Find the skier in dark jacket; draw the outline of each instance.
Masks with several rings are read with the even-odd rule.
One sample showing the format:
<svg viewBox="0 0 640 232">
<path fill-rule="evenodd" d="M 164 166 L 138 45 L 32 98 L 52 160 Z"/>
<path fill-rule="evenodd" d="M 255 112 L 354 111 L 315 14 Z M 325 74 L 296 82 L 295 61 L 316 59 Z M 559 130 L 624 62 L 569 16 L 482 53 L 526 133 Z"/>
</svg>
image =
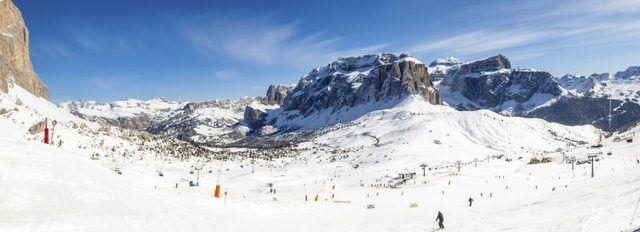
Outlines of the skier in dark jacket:
<svg viewBox="0 0 640 232">
<path fill-rule="evenodd" d="M 438 221 L 438 224 L 440 229 L 444 229 L 444 224 L 443 226 L 444 219 L 443 214 L 439 211 L 437 216 L 436 221 Z"/>
<path fill-rule="evenodd" d="M 471 207 L 474 200 L 470 197 L 468 200 L 469 202 L 469 207 Z"/>
</svg>

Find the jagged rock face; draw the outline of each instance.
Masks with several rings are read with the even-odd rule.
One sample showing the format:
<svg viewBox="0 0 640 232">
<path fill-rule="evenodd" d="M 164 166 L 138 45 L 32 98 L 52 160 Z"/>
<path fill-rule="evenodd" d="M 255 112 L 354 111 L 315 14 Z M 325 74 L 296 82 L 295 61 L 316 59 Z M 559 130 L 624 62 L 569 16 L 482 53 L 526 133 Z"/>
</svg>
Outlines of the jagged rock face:
<svg viewBox="0 0 640 232">
<path fill-rule="evenodd" d="M 440 97 L 438 91 L 433 86 L 425 65 L 413 58 L 406 55 L 397 56 L 390 54 L 378 54 L 359 57 L 342 58 L 324 67 L 315 69 L 301 79 L 297 85 L 286 98 L 283 107 L 287 111 L 297 111 L 302 115 L 309 115 L 320 110 L 332 108 L 336 110 L 343 107 L 351 107 L 357 105 L 397 99 L 411 95 L 418 96 L 433 104 L 440 104 Z"/>
<path fill-rule="evenodd" d="M 245 108 L 244 115 L 244 122 L 248 124 L 250 128 L 255 129 L 261 127 L 263 124 L 264 119 L 266 115 L 266 112 L 262 109 L 256 108 L 252 106 L 248 106 Z"/>
<path fill-rule="evenodd" d="M 11 0 L 0 1 L 0 91 L 7 92 L 10 82 L 18 85 L 37 96 L 47 99 L 49 98 L 47 88 L 34 71 L 29 54 L 29 32 L 27 28 L 20 12 Z"/>
<path fill-rule="evenodd" d="M 31 126 L 28 131 L 29 133 L 29 134 L 33 135 L 35 134 L 42 133 L 47 126 L 47 124 L 46 120 L 43 120 Z"/>
<path fill-rule="evenodd" d="M 498 55 L 493 57 L 467 64 L 461 66 L 460 70 L 458 71 L 458 75 L 465 75 L 473 73 L 477 73 L 491 71 L 497 71 L 501 69 L 511 69 L 511 65 L 509 60 L 505 56 L 501 55 Z"/>
<path fill-rule="evenodd" d="M 465 102 L 455 97 L 447 98 L 443 100 L 459 109 L 467 110 L 482 109 L 482 108 L 491 109 L 499 112 L 504 111 L 511 115 L 520 115 L 544 102 L 540 102 L 540 99 L 548 100 L 561 95 L 563 91 L 559 84 L 551 74 L 547 72 L 527 69 L 512 69 L 509 60 L 501 54 L 487 59 L 462 65 L 458 68 L 451 71 L 446 79 L 442 81 L 439 87 L 441 91 L 446 91 L 445 96 L 464 96 Z"/>
<path fill-rule="evenodd" d="M 614 131 L 640 120 L 640 82 L 637 78 L 640 73 L 640 68 L 631 67 L 612 76 L 608 73 L 594 74 L 587 76 L 581 76 L 569 74 L 559 78 L 555 78 L 547 72 L 528 69 L 513 69 L 508 59 L 501 55 L 462 65 L 456 64 L 447 65 L 439 64 L 446 72 L 445 78 L 437 86 L 442 94 L 444 102 L 460 110 L 488 109 L 505 115 L 541 118 L 550 121 L 568 125 L 593 125 L 601 129 Z M 611 113 L 611 122 L 607 119 Z"/>
<path fill-rule="evenodd" d="M 617 78 L 624 79 L 640 79 L 640 66 L 632 66 L 623 71 L 618 72 L 613 75 Z"/>
<path fill-rule="evenodd" d="M 288 86 L 282 85 L 270 85 L 268 89 L 264 100 L 266 104 L 271 105 L 283 105 L 286 97 L 291 90 L 292 88 Z"/>
</svg>

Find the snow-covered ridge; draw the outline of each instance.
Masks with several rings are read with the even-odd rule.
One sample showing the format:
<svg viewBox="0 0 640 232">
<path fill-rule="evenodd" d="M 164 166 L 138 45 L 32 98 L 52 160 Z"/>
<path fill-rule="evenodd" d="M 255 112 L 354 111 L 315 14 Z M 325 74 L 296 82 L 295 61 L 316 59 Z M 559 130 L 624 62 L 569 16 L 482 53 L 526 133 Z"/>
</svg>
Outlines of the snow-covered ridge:
<svg viewBox="0 0 640 232">
<path fill-rule="evenodd" d="M 624 79 L 630 79 L 639 80 L 640 78 L 640 66 L 632 66 L 625 69 L 627 70 L 616 72 L 614 76 L 615 78 Z"/>
<path fill-rule="evenodd" d="M 589 76 L 583 76 L 572 74 L 568 74 L 558 78 L 558 80 L 562 87 L 578 96 L 597 97 L 613 99 L 626 101 L 629 100 L 637 103 L 640 99 L 640 67 L 633 66 L 623 71 L 616 72 L 616 74 L 612 75 L 608 73 L 597 74 L 593 74 Z"/>
<path fill-rule="evenodd" d="M 76 112 L 83 115 L 113 119 L 124 117 L 148 116 L 154 118 L 164 118 L 170 116 L 174 111 L 182 109 L 188 102 L 177 102 L 168 100 L 164 98 L 157 97 L 145 101 L 134 99 L 130 99 L 122 101 L 116 101 L 109 103 L 102 103 L 90 100 L 67 101 L 59 104 L 59 107 L 70 112 Z"/>
<path fill-rule="evenodd" d="M 434 82 L 439 82 L 444 79 L 447 74 L 448 73 L 452 72 L 451 70 L 457 69 L 464 63 L 458 59 L 454 57 L 449 57 L 447 58 L 440 58 L 435 60 L 429 64 L 428 69 L 429 74 L 431 75 L 434 80 Z"/>
<path fill-rule="evenodd" d="M 419 60 L 406 54 L 396 55 L 388 53 L 380 53 L 376 54 L 350 57 L 341 57 L 327 65 L 315 68 L 300 80 L 304 82 L 309 82 L 321 77 L 331 74 L 344 74 L 357 72 L 358 73 L 364 73 L 378 66 L 390 64 L 396 62 L 410 61 L 419 64 L 423 64 Z"/>
<path fill-rule="evenodd" d="M 435 68 L 439 68 L 443 71 L 435 70 L 433 75 L 442 79 L 436 85 L 443 97 L 443 102 L 459 109 L 489 109 L 507 115 L 522 115 L 529 111 L 551 104 L 564 95 L 567 91 L 560 87 L 552 75 L 543 71 L 525 68 L 512 68 L 510 61 L 504 56 L 498 55 L 481 60 L 465 63 L 455 59 L 440 59 L 433 62 Z M 448 65 L 443 69 L 441 63 Z"/>
<path fill-rule="evenodd" d="M 276 123 L 272 126 L 292 128 L 313 128 L 330 125 L 342 120 L 341 118 L 353 118 L 353 115 L 360 115 L 367 112 L 346 112 L 353 109 L 368 109 L 372 106 L 387 105 L 387 102 L 392 102 L 415 96 L 432 104 L 440 104 L 440 97 L 432 82 L 425 65 L 417 59 L 405 54 L 397 55 L 385 53 L 361 56 L 341 58 L 325 66 L 314 69 L 305 76 L 301 78 L 295 88 L 288 93 L 281 108 L 259 115 L 269 115 L 267 120 L 250 120 L 254 122 Z M 299 122 L 310 122 L 310 118 L 316 118 L 305 126 Z M 250 115 L 258 115 L 257 111 Z"/>
</svg>

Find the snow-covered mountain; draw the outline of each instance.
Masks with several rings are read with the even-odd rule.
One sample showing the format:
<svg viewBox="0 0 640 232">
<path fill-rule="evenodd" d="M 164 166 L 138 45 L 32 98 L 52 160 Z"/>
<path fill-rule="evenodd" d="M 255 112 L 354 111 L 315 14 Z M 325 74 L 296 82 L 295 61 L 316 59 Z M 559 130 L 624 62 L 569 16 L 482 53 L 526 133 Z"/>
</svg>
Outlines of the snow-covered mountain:
<svg viewBox="0 0 640 232">
<path fill-rule="evenodd" d="M 228 143 L 243 138 L 249 130 L 246 126 L 241 124 L 245 114 L 246 107 L 253 104 L 257 104 L 262 105 L 262 99 L 256 98 L 243 98 L 235 100 L 217 100 L 202 102 L 194 102 L 186 104 L 183 108 L 175 112 L 171 117 L 154 124 L 147 128 L 150 133 L 172 137 L 187 141 L 193 141 L 218 145 Z"/>
<path fill-rule="evenodd" d="M 352 120 L 374 110 L 391 107 L 398 102 L 409 97 L 415 97 L 432 104 L 440 104 L 440 96 L 433 84 L 425 65 L 415 58 L 404 54 L 398 56 L 386 53 L 361 56 L 341 58 L 323 67 L 316 68 L 300 79 L 298 83 L 285 98 L 282 107 L 262 114 L 264 124 L 254 126 L 259 128 L 265 126 L 278 128 L 270 131 L 285 131 L 301 129 L 312 129 Z"/>
<path fill-rule="evenodd" d="M 85 100 L 65 102 L 61 103 L 59 107 L 70 112 L 79 117 L 92 121 L 124 128 L 150 132 L 150 133 L 167 137 L 174 137 L 186 141 L 211 142 L 230 141 L 244 134 L 247 130 L 237 124 L 243 119 L 245 107 L 254 102 L 262 102 L 263 98 L 245 98 L 234 100 L 217 100 L 201 102 L 176 102 L 161 98 L 154 98 L 146 101 L 131 99 L 123 101 L 117 101 L 110 103 L 101 103 Z"/>
<path fill-rule="evenodd" d="M 85 119 L 130 129 L 145 130 L 150 126 L 165 120 L 178 113 L 178 111 L 183 109 L 187 102 L 176 102 L 161 98 L 153 98 L 146 101 L 132 99 L 121 101 L 117 101 L 110 103 L 103 103 L 87 100 L 69 101 L 59 104 L 59 107 L 72 113 L 77 116 Z"/>
<path fill-rule="evenodd" d="M 451 69 L 457 69 L 463 64 L 462 61 L 454 57 L 449 57 L 447 58 L 440 58 L 435 60 L 431 63 L 430 63 L 428 67 L 428 71 L 432 78 L 434 82 L 439 82 L 444 79 Z"/>
<path fill-rule="evenodd" d="M 90 101 L 65 102 L 61 107 L 79 116 L 90 120 L 132 129 L 145 130 L 155 134 L 193 141 L 220 145 L 241 140 L 248 136 L 262 136 L 293 130 L 318 128 L 352 120 L 374 110 L 392 108 L 408 96 L 417 96 L 433 104 L 443 103 L 460 110 L 488 109 L 508 116 L 520 116 L 540 118 L 569 125 L 592 125 L 609 130 L 615 130 L 640 119 L 640 106 L 637 101 L 639 83 L 635 77 L 637 69 L 631 68 L 615 75 L 603 74 L 594 74 L 590 76 L 567 75 L 557 78 L 544 71 L 522 68 L 512 68 L 511 63 L 505 56 L 499 55 L 473 62 L 465 63 L 454 57 L 435 60 L 427 67 L 420 61 L 410 56 L 383 53 L 356 57 L 341 58 L 325 66 L 316 68 L 301 78 L 296 85 L 271 85 L 264 97 L 250 98 L 235 100 L 218 100 L 197 103 L 173 102 L 158 98 L 147 101 L 132 100 L 110 103 L 97 103 Z"/>
<path fill-rule="evenodd" d="M 640 120 L 640 106 L 638 102 L 640 83 L 637 79 L 637 68 L 632 67 L 615 75 L 611 75 L 607 73 L 582 76 L 570 74 L 560 77 L 555 77 L 544 71 L 520 68 L 512 68 L 510 61 L 504 56 L 498 55 L 489 58 L 468 63 L 463 63 L 456 59 L 439 59 L 431 63 L 433 67 L 432 72 L 442 76 L 442 80 L 435 83 L 442 96 L 443 102 L 460 110 L 467 110 L 488 109 L 504 115 L 542 118 L 549 121 L 562 123 L 566 125 L 581 125 L 590 124 L 606 130 L 614 131 L 632 122 Z"/>
<path fill-rule="evenodd" d="M 559 85 L 553 76 L 547 72 L 529 69 L 515 69 L 511 67 L 511 62 L 504 56 L 498 55 L 486 59 L 454 66 L 456 68 L 449 68 L 445 77 L 437 86 L 442 93 L 443 99 L 449 105 L 461 110 L 489 109 L 507 115 L 524 115 L 528 112 L 542 106 L 550 104 L 566 92 Z"/>
<path fill-rule="evenodd" d="M 435 104 L 440 104 L 438 92 L 433 86 L 425 65 L 414 58 L 404 54 L 399 56 L 385 53 L 355 57 L 341 58 L 326 66 L 315 69 L 301 79 L 285 100 L 283 107 L 286 111 L 298 111 L 303 117 L 330 108 L 335 111 L 343 107 L 352 107 L 358 105 L 397 99 L 411 95 L 418 95 L 426 101 Z"/>
<path fill-rule="evenodd" d="M 501 114 L 517 111 L 509 103 L 524 105 L 522 111 L 530 113 L 548 111 L 538 117 L 565 115 L 582 120 L 601 116 L 613 106 L 616 117 L 628 115 L 635 103 L 607 97 L 613 90 L 589 89 L 582 78 L 554 82 L 542 71 L 512 69 L 504 56 L 466 64 L 452 58 L 433 63 L 443 75 L 436 85 L 447 86 L 444 103 L 461 102 L 481 109 L 460 111 L 442 103 L 426 66 L 416 59 L 405 55 L 379 54 L 359 57 L 344 58 L 309 73 L 295 86 L 271 86 L 264 98 L 249 98 L 188 103 L 159 99 L 98 103 L 89 101 L 67 102 L 58 107 L 46 100 L 45 92 L 31 90 L 0 71 L 0 80 L 9 80 L 0 93 L 0 231 L 275 231 L 337 232 L 383 231 L 436 231 L 433 219 L 438 212 L 444 212 L 448 231 L 636 231 L 640 226 L 635 210 L 640 192 L 638 126 L 633 126 L 608 138 L 592 125 L 568 126 L 536 118 L 510 117 Z M 528 104 L 540 94 L 554 95 L 559 88 L 559 99 L 536 106 Z M 612 77 L 598 79 L 593 86 L 612 88 Z M 44 127 L 51 129 L 52 145 L 42 143 Z M 632 69 L 615 80 L 635 80 Z M 137 120 L 145 123 L 122 123 L 118 120 Z M 257 143 L 280 144 L 258 148 Z M 6 53 L 0 53 L 0 61 L 7 60 Z"/>
</svg>

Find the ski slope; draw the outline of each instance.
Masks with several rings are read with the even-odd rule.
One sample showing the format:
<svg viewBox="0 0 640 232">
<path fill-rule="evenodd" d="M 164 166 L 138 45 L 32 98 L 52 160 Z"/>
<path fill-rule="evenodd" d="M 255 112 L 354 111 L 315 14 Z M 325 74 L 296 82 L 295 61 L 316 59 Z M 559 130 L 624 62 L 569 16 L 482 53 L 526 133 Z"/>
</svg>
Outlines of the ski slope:
<svg viewBox="0 0 640 232">
<path fill-rule="evenodd" d="M 443 106 L 433 106 L 410 98 L 389 109 L 376 110 L 351 121 L 320 129 L 316 138 L 299 145 L 300 155 L 270 161 L 233 158 L 224 162 L 193 158 L 186 160 L 156 158 L 156 154 L 142 153 L 129 157 L 118 157 L 121 176 L 112 170 L 114 163 L 111 159 L 90 160 L 91 153 L 105 148 L 80 149 L 76 146 L 96 139 L 132 148 L 137 144 L 104 135 L 78 132 L 71 126 L 59 127 L 66 144 L 60 147 L 40 144 L 40 140 L 24 134 L 27 128 L 42 115 L 57 115 L 62 125 L 88 123 L 61 110 L 14 87 L 10 94 L 3 94 L 0 103 L 5 108 L 19 108 L 0 117 L 0 231 L 325 231 L 432 231 L 436 226 L 435 218 L 438 211 L 444 212 L 446 231 L 629 231 L 640 226 L 638 215 L 633 218 L 634 208 L 640 196 L 640 165 L 636 162 L 638 137 L 631 143 L 602 139 L 603 148 L 588 148 L 599 140 L 599 132 L 591 126 L 569 127 L 534 119 L 504 117 L 488 111 L 458 112 Z M 595 167 L 596 177 L 590 178 L 590 164 L 576 165 L 574 171 L 562 156 L 575 156 L 579 161 L 594 153 L 601 153 Z M 383 187 L 400 172 L 415 172 L 419 175 L 398 188 Z M 219 172 L 225 198 L 221 199 L 211 197 Z M 532 157 L 551 157 L 551 163 L 527 164 Z M 198 187 L 188 187 L 187 182 L 198 180 L 196 165 L 201 167 Z M 430 168 L 422 177 L 421 163 L 427 163 Z M 467 206 L 469 196 L 475 200 L 472 207 Z M 16 97 L 21 99 L 22 105 L 15 105 Z M 367 209 L 367 205 L 375 205 L 375 209 Z M 461 161 L 459 172 L 456 161 Z M 89 123 L 88 127 L 100 127 Z"/>
</svg>

